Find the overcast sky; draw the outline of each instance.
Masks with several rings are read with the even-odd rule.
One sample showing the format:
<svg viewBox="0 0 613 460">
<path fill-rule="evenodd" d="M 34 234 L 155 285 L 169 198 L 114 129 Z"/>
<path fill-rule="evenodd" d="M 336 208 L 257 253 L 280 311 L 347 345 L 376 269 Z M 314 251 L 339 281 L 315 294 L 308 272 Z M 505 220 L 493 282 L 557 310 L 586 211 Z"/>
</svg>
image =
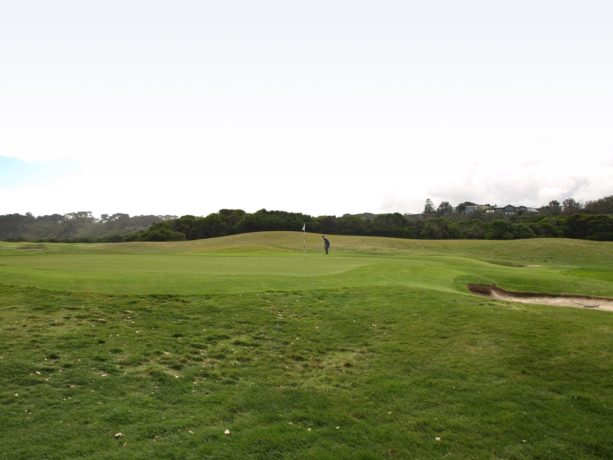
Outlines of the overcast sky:
<svg viewBox="0 0 613 460">
<path fill-rule="evenodd" d="M 153 0 L 57 1 L 0 0 L 0 215 L 13 212 L 41 214 L 85 210 L 101 213 L 204 215 L 222 208 L 279 209 L 319 215 L 364 212 L 421 212 L 425 198 L 439 201 L 537 205 L 570 197 L 583 201 L 613 194 L 613 3 L 609 0 L 421 1 L 266 1 L 157 1 Z"/>
</svg>

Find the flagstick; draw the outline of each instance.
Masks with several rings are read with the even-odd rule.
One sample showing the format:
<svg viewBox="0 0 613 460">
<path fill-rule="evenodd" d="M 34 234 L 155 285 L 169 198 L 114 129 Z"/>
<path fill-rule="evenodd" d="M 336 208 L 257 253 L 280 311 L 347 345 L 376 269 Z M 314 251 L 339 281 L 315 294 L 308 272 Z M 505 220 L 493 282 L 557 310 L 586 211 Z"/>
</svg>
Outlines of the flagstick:
<svg viewBox="0 0 613 460">
<path fill-rule="evenodd" d="M 305 262 L 306 252 L 306 224 L 303 224 L 303 263 Z"/>
</svg>

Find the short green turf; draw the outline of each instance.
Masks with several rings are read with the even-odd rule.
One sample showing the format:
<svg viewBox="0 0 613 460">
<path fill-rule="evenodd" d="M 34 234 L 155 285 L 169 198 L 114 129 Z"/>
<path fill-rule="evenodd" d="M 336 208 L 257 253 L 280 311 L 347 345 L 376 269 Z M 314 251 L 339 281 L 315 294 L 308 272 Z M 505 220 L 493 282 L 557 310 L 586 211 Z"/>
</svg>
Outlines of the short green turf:
<svg viewBox="0 0 613 460">
<path fill-rule="evenodd" d="M 613 313 L 589 310 L 498 302 L 467 293 L 466 283 L 495 283 L 503 288 L 541 292 L 613 296 L 613 243 L 552 239 L 502 241 L 428 241 L 332 236 L 332 254 L 324 256 L 320 235 L 306 235 L 306 255 L 301 232 L 266 232 L 191 242 L 103 244 L 0 243 L 0 458 L 221 458 L 497 458 L 514 459 L 613 458 Z"/>
</svg>

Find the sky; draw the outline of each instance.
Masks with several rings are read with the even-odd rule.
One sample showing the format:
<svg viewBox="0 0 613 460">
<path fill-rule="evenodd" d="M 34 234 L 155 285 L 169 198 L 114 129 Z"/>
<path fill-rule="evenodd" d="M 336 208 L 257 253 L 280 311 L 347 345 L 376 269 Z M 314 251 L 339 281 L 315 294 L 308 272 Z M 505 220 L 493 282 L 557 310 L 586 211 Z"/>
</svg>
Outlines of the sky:
<svg viewBox="0 0 613 460">
<path fill-rule="evenodd" d="M 254 0 L 205 1 L 107 0 L 103 2 L 0 0 L 0 214 L 31 212 L 36 215 L 89 210 L 95 213 L 205 215 L 223 208 L 284 210 L 318 215 L 369 212 L 421 212 L 428 197 L 437 205 L 442 201 L 538 206 L 571 197 L 584 202 L 613 194 L 613 4 L 610 0 L 422 1 L 312 0 L 308 2 Z"/>
</svg>

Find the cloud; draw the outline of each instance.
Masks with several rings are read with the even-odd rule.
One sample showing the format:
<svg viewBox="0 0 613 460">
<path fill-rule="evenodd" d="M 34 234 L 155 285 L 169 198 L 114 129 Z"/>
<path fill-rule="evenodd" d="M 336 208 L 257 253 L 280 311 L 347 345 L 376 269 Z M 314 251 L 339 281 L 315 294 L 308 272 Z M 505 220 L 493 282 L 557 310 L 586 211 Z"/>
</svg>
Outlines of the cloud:
<svg viewBox="0 0 613 460">
<path fill-rule="evenodd" d="M 612 192 L 611 187 L 607 182 L 604 173 L 598 176 L 586 177 L 582 175 L 549 178 L 544 180 L 539 180 L 538 176 L 533 174 L 520 174 L 516 173 L 505 177 L 487 178 L 467 184 L 457 184 L 450 186 L 440 186 L 433 189 L 432 198 L 449 201 L 456 204 L 465 201 L 503 205 L 510 204 L 532 206 L 541 206 L 552 200 L 562 200 L 569 197 L 584 201 L 601 197 Z"/>
<path fill-rule="evenodd" d="M 431 198 L 436 206 L 442 201 L 448 201 L 454 205 L 467 201 L 503 205 L 510 204 L 532 206 L 542 206 L 553 200 L 561 200 L 572 197 L 580 201 L 592 200 L 613 194 L 613 184 L 610 179 L 613 175 L 613 164 L 606 152 L 589 152 L 584 158 L 577 152 L 563 152 L 559 154 L 543 152 L 521 152 L 508 152 L 496 161 L 486 155 L 478 154 L 464 155 L 465 161 L 449 160 L 442 156 L 430 156 L 427 163 L 430 167 L 422 173 L 410 178 L 402 185 L 398 184 L 390 191 L 391 183 L 386 184 L 387 190 L 381 199 L 379 209 L 388 212 L 421 212 L 426 198 Z"/>
<path fill-rule="evenodd" d="M 0 211 L 66 212 L 83 209 L 99 212 L 203 214 L 225 207 L 284 209 L 320 214 L 355 212 L 421 212 L 425 198 L 456 204 L 463 201 L 538 205 L 572 196 L 582 201 L 613 194 L 613 95 L 611 83 L 613 33 L 610 2 L 595 8 L 565 8 L 553 3 L 525 2 L 512 8 L 449 5 L 442 9 L 433 2 L 397 2 L 375 10 L 346 1 L 327 5 L 325 16 L 312 7 L 264 6 L 250 2 L 193 2 L 171 10 L 140 1 L 113 3 L 100 8 L 81 1 L 78 7 L 38 1 L 36 8 L 12 1 L 0 19 L 5 47 L 0 65 L 0 156 Z"/>
</svg>

